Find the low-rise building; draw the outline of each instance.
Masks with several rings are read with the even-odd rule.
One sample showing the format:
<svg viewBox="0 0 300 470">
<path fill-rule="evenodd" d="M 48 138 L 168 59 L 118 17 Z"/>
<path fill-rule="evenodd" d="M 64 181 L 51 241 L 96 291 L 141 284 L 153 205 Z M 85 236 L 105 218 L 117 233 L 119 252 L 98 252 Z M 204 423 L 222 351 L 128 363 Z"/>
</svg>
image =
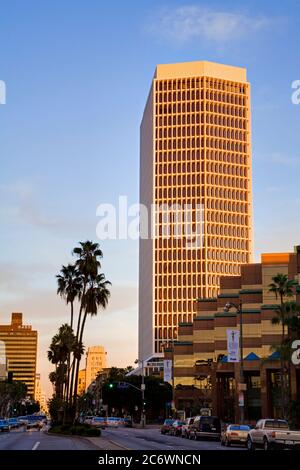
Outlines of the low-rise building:
<svg viewBox="0 0 300 470">
<path fill-rule="evenodd" d="M 261 263 L 248 264 L 241 267 L 241 276 L 221 277 L 219 295 L 215 298 L 197 299 L 197 315 L 192 322 L 179 324 L 178 340 L 165 349 L 165 358 L 174 360 L 175 403 L 177 410 L 185 410 L 187 415 L 193 414 L 203 408 L 210 408 L 212 414 L 220 416 L 223 420 L 240 421 L 241 405 L 244 399 L 245 419 L 250 422 L 262 417 L 280 417 L 280 360 L 278 352 L 274 352 L 274 346 L 281 344 L 281 325 L 272 324 L 279 301 L 269 290 L 269 285 L 272 281 L 272 277 L 279 273 L 287 274 L 289 278 L 295 282 L 293 299 L 300 304 L 300 247 L 296 247 L 295 253 L 262 254 Z M 240 330 L 242 320 L 244 386 L 240 386 L 240 362 L 228 362 L 227 341 L 227 330 L 231 329 Z M 300 367 L 291 364 L 291 400 L 300 400 Z M 223 311 L 226 303 L 234 304 L 239 308 Z M 246 389 L 241 395 L 241 388 Z M 241 315 L 238 313 L 241 306 Z"/>
</svg>

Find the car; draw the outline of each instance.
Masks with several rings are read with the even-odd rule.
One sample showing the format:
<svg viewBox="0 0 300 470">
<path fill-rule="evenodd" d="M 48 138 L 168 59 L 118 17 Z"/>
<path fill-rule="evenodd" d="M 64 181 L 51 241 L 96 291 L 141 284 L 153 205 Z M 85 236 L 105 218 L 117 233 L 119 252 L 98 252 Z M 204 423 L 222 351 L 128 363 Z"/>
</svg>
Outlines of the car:
<svg viewBox="0 0 300 470">
<path fill-rule="evenodd" d="M 107 424 L 106 418 L 97 416 L 95 416 L 90 420 L 89 424 L 94 427 L 99 428 L 106 429 L 104 428 L 108 425 Z"/>
<path fill-rule="evenodd" d="M 173 419 L 165 419 L 165 420 L 160 430 L 161 434 L 168 434 L 175 420 Z"/>
<path fill-rule="evenodd" d="M 0 419 L 0 432 L 9 432 L 10 430 L 9 421 L 5 419 Z"/>
<path fill-rule="evenodd" d="M 282 449 L 300 449 L 300 431 L 291 431 L 287 421 L 282 419 L 260 419 L 257 423 L 254 429 L 250 430 L 247 437 L 247 447 L 249 451 L 255 450 L 258 446 L 265 450 Z"/>
<path fill-rule="evenodd" d="M 191 438 L 194 438 L 196 440 L 199 438 L 204 438 L 216 440 L 219 440 L 221 435 L 221 422 L 219 418 L 215 416 L 204 416 L 200 415 L 195 417 L 190 433 L 191 433 Z"/>
<path fill-rule="evenodd" d="M 190 439 L 190 434 L 191 428 L 193 424 L 194 420 L 194 417 L 190 417 L 186 419 L 184 424 L 182 427 L 181 431 L 181 435 L 183 438 L 187 438 Z"/>
<path fill-rule="evenodd" d="M 182 431 L 182 426 L 186 423 L 183 421 L 177 420 L 176 419 L 170 428 L 169 433 L 169 434 L 175 436 L 180 436 Z"/>
<path fill-rule="evenodd" d="M 107 426 L 110 427 L 118 427 L 121 422 L 121 418 L 117 417 L 108 417 L 107 420 Z"/>
<path fill-rule="evenodd" d="M 223 430 L 221 433 L 221 445 L 229 447 L 232 444 L 241 444 L 245 445 L 249 431 L 251 430 L 251 427 L 247 425 L 233 424 L 228 424 Z"/>
<path fill-rule="evenodd" d="M 8 420 L 10 428 L 11 429 L 20 427 L 19 426 L 19 424 L 17 418 L 9 418 Z"/>
<path fill-rule="evenodd" d="M 83 423 L 87 424 L 91 424 L 92 420 L 93 420 L 94 416 L 88 415 L 83 418 Z"/>
</svg>

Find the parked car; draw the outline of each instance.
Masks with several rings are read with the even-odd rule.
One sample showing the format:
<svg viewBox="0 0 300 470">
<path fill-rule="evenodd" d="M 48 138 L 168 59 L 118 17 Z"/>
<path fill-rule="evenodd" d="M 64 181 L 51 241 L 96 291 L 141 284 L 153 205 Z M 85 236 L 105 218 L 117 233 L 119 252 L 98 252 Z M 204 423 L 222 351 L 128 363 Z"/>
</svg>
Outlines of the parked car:
<svg viewBox="0 0 300 470">
<path fill-rule="evenodd" d="M 9 421 L 5 419 L 0 419 L 0 432 L 9 432 L 10 430 Z"/>
<path fill-rule="evenodd" d="M 184 438 L 190 438 L 190 432 L 195 419 L 194 417 L 190 417 L 186 419 L 184 424 L 182 427 L 181 432 L 181 436 Z"/>
<path fill-rule="evenodd" d="M 102 417 L 95 416 L 90 420 L 89 424 L 94 427 L 99 428 L 106 429 L 104 428 L 108 425 L 107 424 L 106 418 Z"/>
<path fill-rule="evenodd" d="M 263 419 L 258 421 L 254 429 L 249 432 L 247 438 L 247 446 L 248 450 L 255 450 L 256 447 L 261 447 L 265 450 L 280 449 L 284 449 L 288 448 L 295 449 L 300 449 L 300 431 L 290 431 L 287 420 L 269 419 Z"/>
<path fill-rule="evenodd" d="M 196 440 L 199 438 L 207 438 L 212 439 L 219 440 L 221 435 L 221 422 L 218 417 L 210 416 L 200 416 L 195 417 L 190 433 L 191 433 L 191 438 L 194 438 Z"/>
<path fill-rule="evenodd" d="M 175 436 L 180 436 L 182 431 L 182 426 L 186 423 L 183 421 L 177 420 L 176 419 L 170 428 L 169 433 L 169 434 Z"/>
<path fill-rule="evenodd" d="M 229 446 L 232 444 L 245 444 L 247 440 L 248 434 L 251 429 L 250 426 L 246 425 L 232 424 L 230 424 L 225 427 L 221 433 L 221 445 Z"/>
<path fill-rule="evenodd" d="M 165 420 L 162 426 L 160 431 L 162 435 L 163 434 L 168 434 L 174 422 L 174 419 L 165 419 Z"/>
</svg>

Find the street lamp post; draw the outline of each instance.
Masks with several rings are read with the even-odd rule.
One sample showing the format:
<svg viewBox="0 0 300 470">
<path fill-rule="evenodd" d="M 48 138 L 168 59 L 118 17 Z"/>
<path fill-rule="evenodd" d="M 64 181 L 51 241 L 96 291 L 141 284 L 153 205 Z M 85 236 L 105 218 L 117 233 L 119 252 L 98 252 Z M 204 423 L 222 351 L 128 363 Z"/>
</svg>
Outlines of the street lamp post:
<svg viewBox="0 0 300 470">
<path fill-rule="evenodd" d="M 170 342 L 172 346 L 171 350 L 172 350 L 171 356 L 172 362 L 172 403 L 173 407 L 172 410 L 172 414 L 174 413 L 175 409 L 175 386 L 174 367 L 174 341 L 170 341 L 169 343 L 162 343 L 162 348 L 164 349 L 169 347 Z"/>
<path fill-rule="evenodd" d="M 134 362 L 137 363 L 141 363 L 142 367 L 142 379 L 141 386 L 142 400 L 141 419 L 141 425 L 144 429 L 145 425 L 145 404 L 144 406 L 145 398 L 145 383 L 144 364 L 144 360 L 140 360 L 138 359 Z"/>
<path fill-rule="evenodd" d="M 237 313 L 239 316 L 240 338 L 239 344 L 240 348 L 240 383 L 243 388 L 244 382 L 244 361 L 243 356 L 244 358 L 243 351 L 243 322 L 242 307 L 242 303 L 240 300 L 239 304 L 229 303 L 225 304 L 224 310 L 225 312 L 229 312 L 231 308 L 235 308 Z M 242 394 L 242 402 L 240 406 L 240 421 L 242 425 L 244 422 L 245 417 L 244 400 L 244 389 L 237 391 Z"/>
</svg>

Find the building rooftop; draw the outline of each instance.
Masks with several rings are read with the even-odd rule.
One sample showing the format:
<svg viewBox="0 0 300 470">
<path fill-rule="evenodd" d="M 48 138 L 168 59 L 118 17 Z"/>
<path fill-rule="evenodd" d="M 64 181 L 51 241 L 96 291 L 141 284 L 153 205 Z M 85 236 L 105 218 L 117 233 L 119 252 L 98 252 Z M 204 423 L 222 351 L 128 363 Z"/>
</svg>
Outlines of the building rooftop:
<svg viewBox="0 0 300 470">
<path fill-rule="evenodd" d="M 212 77 L 235 82 L 247 83 L 246 68 L 239 67 L 206 61 L 194 61 L 192 62 L 185 62 L 169 64 L 158 64 L 155 73 L 154 78 L 159 79 L 166 79 L 183 78 L 203 76 L 208 77 Z"/>
</svg>

